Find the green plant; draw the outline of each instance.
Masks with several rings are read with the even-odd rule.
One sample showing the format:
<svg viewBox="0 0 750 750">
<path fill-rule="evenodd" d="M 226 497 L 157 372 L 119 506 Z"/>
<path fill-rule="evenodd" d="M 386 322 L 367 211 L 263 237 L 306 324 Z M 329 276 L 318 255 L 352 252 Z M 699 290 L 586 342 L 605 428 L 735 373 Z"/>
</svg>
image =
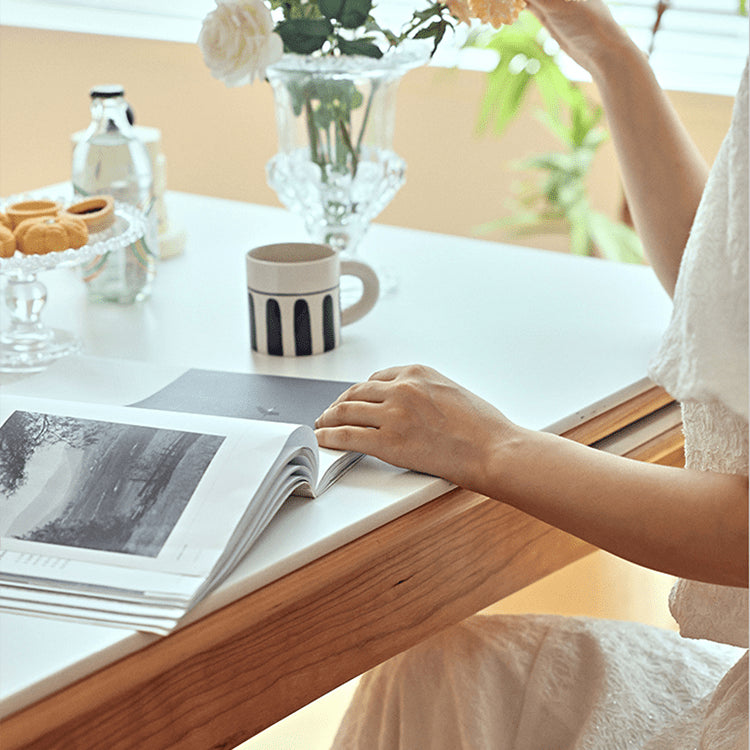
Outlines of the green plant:
<svg viewBox="0 0 750 750">
<path fill-rule="evenodd" d="M 283 19 L 276 24 L 275 30 L 282 38 L 285 50 L 301 54 L 320 52 L 324 54 L 355 54 L 380 58 L 383 54 L 383 48 L 393 47 L 410 38 L 433 40 L 433 52 L 449 28 L 453 28 L 456 22 L 447 6 L 439 2 L 433 2 L 428 7 L 414 12 L 411 19 L 399 33 L 381 27 L 372 14 L 373 0 L 269 0 L 271 10 L 283 10 Z"/>
<path fill-rule="evenodd" d="M 376 19 L 373 0 L 216 0 L 216 6 L 203 20 L 198 45 L 210 72 L 229 86 L 237 86 L 267 78 L 266 70 L 282 59 L 284 53 L 336 63 L 343 57 L 365 57 L 370 64 L 390 52 L 390 60 L 394 58 L 401 43 L 410 40 L 425 40 L 432 43 L 430 55 L 435 52 L 448 30 L 453 30 L 459 22 L 448 5 L 438 0 L 417 0 L 426 7 L 414 11 L 398 33 L 382 27 Z M 361 157 L 361 147 L 378 84 L 373 82 L 367 95 L 363 95 L 352 82 L 338 79 L 333 67 L 331 76 L 308 69 L 308 73 L 288 88 L 295 115 L 303 119 L 309 137 L 311 161 L 319 166 L 323 181 L 327 180 L 329 171 L 356 174 Z M 355 132 L 353 113 L 363 107 L 359 133 Z M 368 78 L 363 66 L 363 80 Z"/>
<path fill-rule="evenodd" d="M 571 253 L 583 255 L 600 254 L 608 258 L 628 262 L 642 262 L 643 256 L 640 240 L 632 228 L 593 209 L 588 201 L 586 183 L 595 154 L 608 135 L 601 123 L 602 108 L 586 98 L 580 88 L 563 74 L 550 47 L 549 37 L 532 14 L 523 11 L 515 23 L 489 35 L 481 33 L 470 38 L 469 45 L 493 50 L 499 54 L 498 64 L 487 76 L 487 85 L 480 107 L 478 126 L 480 132 L 490 129 L 497 135 L 501 135 L 519 112 L 530 87 L 536 87 L 542 97 L 543 109 L 539 116 L 565 147 L 562 151 L 531 156 L 514 163 L 514 169 L 539 173 L 536 181 L 521 181 L 517 187 L 509 216 L 484 225 L 482 230 L 502 229 L 516 236 L 546 233 L 568 233 Z"/>
<path fill-rule="evenodd" d="M 380 59 L 386 50 L 395 48 L 408 39 L 432 40 L 432 55 L 449 29 L 453 29 L 457 22 L 446 5 L 436 0 L 421 10 L 414 11 L 411 18 L 398 33 L 381 26 L 373 15 L 373 0 L 268 0 L 271 10 L 283 12 L 283 18 L 274 27 L 284 43 L 284 51 L 305 55 L 318 54 L 328 56 L 357 55 Z M 311 160 L 320 167 L 322 180 L 327 183 L 329 171 L 356 175 L 361 155 L 361 143 L 367 127 L 372 100 L 377 88 L 375 84 L 366 99 L 352 82 L 317 76 L 307 76 L 297 85 L 289 87 L 295 114 L 304 116 L 309 139 Z M 360 107 L 366 103 L 359 134 L 355 135 L 352 112 Z"/>
</svg>

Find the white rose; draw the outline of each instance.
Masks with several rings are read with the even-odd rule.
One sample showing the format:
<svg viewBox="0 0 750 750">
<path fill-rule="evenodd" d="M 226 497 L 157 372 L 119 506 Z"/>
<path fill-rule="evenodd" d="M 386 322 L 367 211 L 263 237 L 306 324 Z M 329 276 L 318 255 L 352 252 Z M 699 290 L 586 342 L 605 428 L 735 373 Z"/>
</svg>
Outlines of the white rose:
<svg viewBox="0 0 750 750">
<path fill-rule="evenodd" d="M 266 67 L 279 59 L 283 51 L 283 44 L 279 35 L 273 32 L 274 25 L 270 11 L 262 0 L 216 0 L 218 6 L 205 17 L 198 40 L 198 45 L 211 74 L 231 87 L 251 83 L 256 76 L 264 77 Z"/>
</svg>

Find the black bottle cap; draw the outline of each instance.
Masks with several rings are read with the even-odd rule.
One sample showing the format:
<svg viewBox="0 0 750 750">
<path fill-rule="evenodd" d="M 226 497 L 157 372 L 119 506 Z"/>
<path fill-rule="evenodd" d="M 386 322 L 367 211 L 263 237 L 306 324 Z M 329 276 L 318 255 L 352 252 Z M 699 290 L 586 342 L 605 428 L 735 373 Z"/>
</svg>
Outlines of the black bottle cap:
<svg viewBox="0 0 750 750">
<path fill-rule="evenodd" d="M 124 95 L 124 88 L 120 85 L 98 85 L 90 89 L 90 94 L 91 98 L 105 98 L 120 97 Z"/>
</svg>

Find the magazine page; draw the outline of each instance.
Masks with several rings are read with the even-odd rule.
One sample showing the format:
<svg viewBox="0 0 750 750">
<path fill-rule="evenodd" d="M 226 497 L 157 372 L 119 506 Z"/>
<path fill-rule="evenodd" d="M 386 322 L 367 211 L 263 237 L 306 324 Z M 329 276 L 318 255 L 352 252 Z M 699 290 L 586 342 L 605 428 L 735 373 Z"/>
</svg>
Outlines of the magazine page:
<svg viewBox="0 0 750 750">
<path fill-rule="evenodd" d="M 252 373 L 243 373 L 198 369 L 190 369 L 147 398 L 131 405 L 136 407 L 240 418 L 259 421 L 306 425 L 312 428 L 317 417 L 353 383 L 342 381 L 335 381 Z M 297 491 L 299 495 L 311 497 L 321 493 L 360 459 L 362 455 L 328 449 L 319 449 L 320 486 L 309 491 L 303 488 Z"/>
<path fill-rule="evenodd" d="M 1 607 L 2 611 L 61 619 L 141 630 L 161 634 L 165 634 L 172 630 L 185 613 L 185 606 L 148 603 L 148 604 L 89 595 L 73 594 L 57 591 L 36 590 L 35 588 L 4 584 L 2 590 Z"/>
<path fill-rule="evenodd" d="M 190 369 L 150 396 L 130 405 L 135 407 L 250 419 L 261 421 L 313 426 L 317 417 L 353 383 L 346 382 L 252 373 L 244 373 L 198 369 Z"/>
<path fill-rule="evenodd" d="M 6 397 L 0 404 L 0 442 L 5 450 L 0 477 L 0 578 L 18 582 L 37 578 L 53 591 L 91 589 L 134 601 L 144 598 L 179 604 L 190 600 L 214 567 L 245 516 L 261 508 L 273 474 L 302 451 L 305 457 L 293 465 L 310 482 L 315 445 L 313 431 L 273 422 L 259 422 L 102 405 Z M 273 503 L 279 504 L 278 492 L 269 492 Z M 299 438 L 306 445 L 301 449 L 294 439 Z"/>
</svg>

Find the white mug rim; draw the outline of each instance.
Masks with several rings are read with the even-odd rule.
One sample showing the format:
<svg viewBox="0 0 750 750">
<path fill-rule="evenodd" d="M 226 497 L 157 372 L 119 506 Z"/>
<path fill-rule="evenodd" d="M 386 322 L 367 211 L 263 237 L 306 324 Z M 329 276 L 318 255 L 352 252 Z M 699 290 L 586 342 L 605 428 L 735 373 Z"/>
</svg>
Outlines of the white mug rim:
<svg viewBox="0 0 750 750">
<path fill-rule="evenodd" d="M 307 264 L 318 264 L 327 262 L 336 257 L 336 251 L 328 245 L 318 243 L 296 242 L 282 242 L 280 243 L 272 243 L 255 247 L 247 252 L 248 259 L 253 263 L 266 266 L 287 265 L 296 267 Z M 278 251 L 282 249 L 287 253 L 291 250 L 320 251 L 320 257 L 310 258 L 282 257 L 270 258 L 258 257 L 257 253 L 267 251 Z"/>
<path fill-rule="evenodd" d="M 283 242 L 259 246 L 247 251 L 246 257 L 248 275 L 247 288 L 257 293 L 272 295 L 295 295 L 304 296 L 338 288 L 340 276 L 340 257 L 330 246 L 319 243 L 297 242 Z"/>
</svg>

